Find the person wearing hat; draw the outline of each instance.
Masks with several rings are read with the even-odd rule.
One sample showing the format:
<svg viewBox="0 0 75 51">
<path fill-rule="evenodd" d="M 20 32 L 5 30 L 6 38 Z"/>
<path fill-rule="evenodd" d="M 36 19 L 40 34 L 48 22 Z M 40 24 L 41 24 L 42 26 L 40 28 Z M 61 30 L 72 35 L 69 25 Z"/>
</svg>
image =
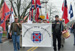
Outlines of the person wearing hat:
<svg viewBox="0 0 75 51">
<path fill-rule="evenodd" d="M 59 16 L 57 14 L 55 17 L 55 20 L 52 24 L 53 36 L 53 43 L 54 51 L 57 51 L 56 44 L 56 38 L 58 41 L 58 51 L 60 51 L 61 47 L 61 36 L 63 28 L 63 24 L 62 23 L 59 19 Z"/>
<path fill-rule="evenodd" d="M 11 24 L 10 33 L 10 37 L 12 35 L 13 44 L 14 48 L 14 51 L 20 50 L 20 39 L 21 29 L 22 29 L 21 25 L 18 21 L 18 17 L 16 15 L 15 20 L 16 21 Z M 12 32 L 12 33 L 11 34 L 11 32 Z"/>
<path fill-rule="evenodd" d="M 39 16 L 38 21 L 38 23 L 42 23 L 42 20 Z"/>
<path fill-rule="evenodd" d="M 22 19 L 21 18 L 20 23 L 23 23 L 25 21 Z"/>
<path fill-rule="evenodd" d="M 47 23 L 47 19 L 43 19 L 43 23 Z"/>
</svg>

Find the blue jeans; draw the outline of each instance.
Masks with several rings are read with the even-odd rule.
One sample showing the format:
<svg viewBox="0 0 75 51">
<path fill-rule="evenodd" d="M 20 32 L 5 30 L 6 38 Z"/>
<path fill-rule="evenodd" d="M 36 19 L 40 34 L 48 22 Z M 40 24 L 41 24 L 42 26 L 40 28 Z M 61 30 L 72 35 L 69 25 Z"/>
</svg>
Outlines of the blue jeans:
<svg viewBox="0 0 75 51">
<path fill-rule="evenodd" d="M 13 45 L 14 47 L 14 51 L 16 51 L 20 49 L 20 35 L 17 35 L 17 33 L 15 31 L 13 36 L 12 34 Z"/>
<path fill-rule="evenodd" d="M 2 34 L 4 33 L 0 33 L 0 43 L 2 42 L 1 38 L 2 40 Z"/>
</svg>

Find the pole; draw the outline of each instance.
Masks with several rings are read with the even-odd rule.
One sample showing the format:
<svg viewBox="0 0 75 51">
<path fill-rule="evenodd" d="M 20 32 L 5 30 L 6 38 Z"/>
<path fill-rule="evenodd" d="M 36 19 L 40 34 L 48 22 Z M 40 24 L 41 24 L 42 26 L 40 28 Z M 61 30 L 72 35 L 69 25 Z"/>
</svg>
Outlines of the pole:
<svg viewBox="0 0 75 51">
<path fill-rule="evenodd" d="M 47 6 L 48 0 L 44 0 L 45 4 L 45 18 L 46 20 L 47 10 Z"/>
</svg>

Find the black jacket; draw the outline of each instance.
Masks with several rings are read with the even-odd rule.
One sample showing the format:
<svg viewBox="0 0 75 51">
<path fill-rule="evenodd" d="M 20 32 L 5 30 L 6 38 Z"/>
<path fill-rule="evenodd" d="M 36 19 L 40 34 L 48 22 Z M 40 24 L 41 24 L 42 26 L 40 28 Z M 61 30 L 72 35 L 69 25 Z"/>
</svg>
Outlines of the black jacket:
<svg viewBox="0 0 75 51">
<path fill-rule="evenodd" d="M 53 35 L 55 33 L 61 33 L 63 30 L 63 26 L 62 21 L 55 21 L 57 20 L 53 21 L 52 26 Z"/>
</svg>

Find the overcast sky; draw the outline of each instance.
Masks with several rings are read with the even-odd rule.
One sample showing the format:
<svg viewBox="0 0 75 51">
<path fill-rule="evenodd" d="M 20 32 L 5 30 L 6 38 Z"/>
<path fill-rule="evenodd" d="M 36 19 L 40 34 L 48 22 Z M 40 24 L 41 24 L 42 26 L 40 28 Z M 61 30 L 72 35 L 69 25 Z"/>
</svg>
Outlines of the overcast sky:
<svg viewBox="0 0 75 51">
<path fill-rule="evenodd" d="M 64 0 L 49 0 L 49 3 L 48 4 L 51 2 L 56 6 L 59 11 L 59 13 L 57 13 L 61 16 L 59 17 L 62 17 L 62 12 L 61 8 L 62 10 L 62 5 Z M 75 0 L 67 0 L 68 10 L 69 12 L 70 4 L 71 2 L 73 6 L 74 18 L 72 19 L 75 19 L 75 5 L 74 4 Z"/>
<path fill-rule="evenodd" d="M 59 9 L 59 13 L 57 13 L 61 18 L 62 16 L 62 12 L 61 8 L 62 10 L 62 5 L 64 0 L 49 0 L 48 2 L 48 6 L 50 3 L 54 3 L 53 4 L 57 9 L 58 11 Z M 68 9 L 69 11 L 70 4 L 71 2 L 73 6 L 73 10 L 74 14 L 75 15 L 75 5 L 74 4 L 75 0 L 67 0 Z M 43 10 L 43 14 L 45 14 L 45 9 L 41 9 Z M 10 2 L 6 2 L 8 6 L 10 7 L 10 5 L 8 5 L 9 3 Z M 10 0 L 6 0 L 4 1 L 8 1 Z M 75 17 L 74 15 L 74 20 L 75 18 Z M 23 1 L 25 0 L 21 0 Z M 0 1 L 1 1 L 2 0 L 0 0 Z M 15 1 L 16 1 L 17 0 L 15 0 Z M 30 1 L 32 0 L 29 0 Z M 44 1 L 45 0 L 43 0 L 43 1 Z M 28 3 L 29 2 L 27 2 L 27 3 Z M 44 7 L 45 7 L 45 6 L 44 5 Z M 27 1 L 27 0 L 26 0 L 26 1 Z"/>
</svg>

